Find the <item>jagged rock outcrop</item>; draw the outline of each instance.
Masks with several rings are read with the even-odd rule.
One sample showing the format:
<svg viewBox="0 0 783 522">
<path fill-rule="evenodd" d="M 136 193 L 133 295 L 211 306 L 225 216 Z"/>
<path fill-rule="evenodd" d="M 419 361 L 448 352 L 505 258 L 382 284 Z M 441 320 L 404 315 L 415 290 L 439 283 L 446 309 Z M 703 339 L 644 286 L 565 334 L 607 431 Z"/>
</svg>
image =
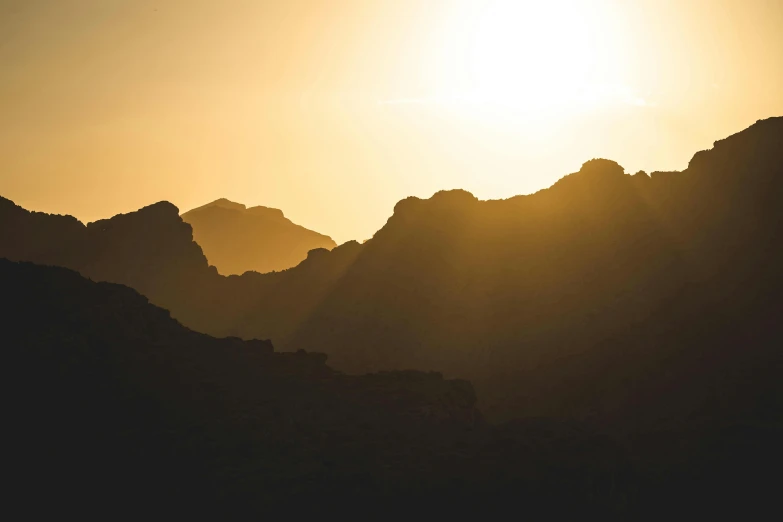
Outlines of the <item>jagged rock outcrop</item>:
<svg viewBox="0 0 783 522">
<path fill-rule="evenodd" d="M 295 224 L 286 218 L 281 210 L 260 206 L 248 208 L 241 204 L 223 198 L 182 214 L 182 219 L 192 226 L 195 239 L 203 249 L 211 264 L 215 265 L 222 275 L 241 274 L 247 271 L 254 271 L 262 273 L 284 270 L 294 266 L 305 259 L 309 250 L 320 248 L 332 249 L 337 245 L 327 236 L 317 233 Z"/>
<path fill-rule="evenodd" d="M 193 241 L 191 227 L 179 218 L 178 209 L 169 202 L 160 202 L 130 213 L 116 216 L 84 225 L 71 216 L 59 216 L 27 211 L 4 199 L 0 203 L 0 220 L 3 224 L 0 245 L 0 257 L 49 265 L 62 266 L 73 269 L 94 280 L 118 283 L 130 286 L 150 298 L 155 304 L 174 311 L 178 318 L 193 322 L 204 320 L 209 314 L 209 296 L 215 285 L 220 283 L 220 277 L 215 269 L 209 265 L 198 244 Z"/>
<path fill-rule="evenodd" d="M 35 260 L 40 263 L 67 266 L 78 263 L 80 254 L 77 245 L 85 233 L 85 226 L 72 216 L 54 215 L 28 211 L 5 198 L 0 198 L 0 256 L 14 260 Z"/>
</svg>

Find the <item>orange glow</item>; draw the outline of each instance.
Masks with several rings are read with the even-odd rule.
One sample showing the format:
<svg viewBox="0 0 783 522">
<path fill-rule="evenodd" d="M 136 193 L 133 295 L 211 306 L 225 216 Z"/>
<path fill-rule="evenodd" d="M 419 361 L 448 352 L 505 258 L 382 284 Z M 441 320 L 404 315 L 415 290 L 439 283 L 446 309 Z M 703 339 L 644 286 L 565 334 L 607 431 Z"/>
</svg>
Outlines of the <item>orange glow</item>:
<svg viewBox="0 0 783 522">
<path fill-rule="evenodd" d="M 397 201 L 411 195 L 427 197 L 439 189 L 463 188 L 482 198 L 500 198 L 537 191 L 595 156 L 615 159 L 629 171 L 684 169 L 693 152 L 760 119 L 783 114 L 783 3 L 758 0 L 639 0 L 554 0 L 548 3 L 517 0 L 353 0 L 225 1 L 193 0 L 145 1 L 62 0 L 55 2 L 3 2 L 0 11 L 0 194 L 28 208 L 92 220 L 132 210 L 158 200 L 170 200 L 185 211 L 223 196 L 245 204 L 280 208 L 295 222 L 341 241 L 368 238 L 383 224 Z"/>
</svg>

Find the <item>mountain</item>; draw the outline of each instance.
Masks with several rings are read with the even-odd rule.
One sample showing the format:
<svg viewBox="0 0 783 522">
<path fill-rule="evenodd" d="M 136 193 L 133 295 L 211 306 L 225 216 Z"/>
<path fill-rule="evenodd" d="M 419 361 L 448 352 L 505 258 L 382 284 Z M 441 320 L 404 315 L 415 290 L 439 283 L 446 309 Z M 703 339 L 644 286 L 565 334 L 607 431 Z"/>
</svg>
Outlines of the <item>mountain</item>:
<svg viewBox="0 0 783 522">
<path fill-rule="evenodd" d="M 125 284 L 148 296 L 155 304 L 177 312 L 180 319 L 186 318 L 191 324 L 206 320 L 210 312 L 210 303 L 203 297 L 222 280 L 215 268 L 209 265 L 198 244 L 193 241 L 191 227 L 180 219 L 178 208 L 167 202 L 160 202 L 130 213 L 84 225 L 73 217 L 30 212 L 0 196 L 0 256 L 12 260 L 71 268 L 94 280 Z"/>
<path fill-rule="evenodd" d="M 280 210 L 261 206 L 247 208 L 243 205 L 224 199 L 220 199 L 182 214 L 182 220 L 192 226 L 194 238 L 202 248 L 209 261 L 223 274 L 241 274 L 247 271 L 263 273 L 284 270 L 298 264 L 306 258 L 308 251 L 319 248 L 332 249 L 337 245 L 331 238 L 292 223 Z"/>
<path fill-rule="evenodd" d="M 404 369 L 435 370 L 473 382 L 482 413 L 493 422 L 513 419 L 463 461 L 469 476 L 500 476 L 511 471 L 497 463 L 524 454 L 509 464 L 546 477 L 565 450 L 540 451 L 550 456 L 533 466 L 520 463 L 538 452 L 517 450 L 532 433 L 556 433 L 545 440 L 573 444 L 568 425 L 587 426 L 618 444 L 631 458 L 638 481 L 622 478 L 644 508 L 673 506 L 675 497 L 703 506 L 717 498 L 753 507 L 774 496 L 770 479 L 783 462 L 778 442 L 783 434 L 783 363 L 781 317 L 783 238 L 783 118 L 769 118 L 696 154 L 685 171 L 626 174 L 620 164 L 596 159 L 539 193 L 497 201 L 481 201 L 464 191 L 440 192 L 426 200 L 411 197 L 398 203 L 386 225 L 364 244 L 349 242 L 332 250 L 312 249 L 298 266 L 280 272 L 223 277 L 210 265 L 175 208 L 167 202 L 85 226 L 72 218 L 27 212 L 6 200 L 0 201 L 0 257 L 70 267 L 89 278 L 128 284 L 190 328 L 214 335 L 271 339 L 281 351 L 318 350 L 328 354 L 331 367 L 351 374 Z M 612 506 L 619 500 L 597 495 Z M 541 481 L 522 481 L 529 488 Z"/>
<path fill-rule="evenodd" d="M 646 428 L 662 416 L 685 418 L 711 399 L 701 384 L 712 378 L 718 387 L 734 363 L 779 366 L 774 347 L 781 337 L 771 318 L 780 311 L 783 221 L 783 118 L 770 118 L 695 155 L 685 172 L 627 174 L 615 161 L 593 160 L 544 191 L 501 201 L 480 201 L 465 191 L 439 192 L 427 201 L 412 197 L 398 203 L 386 225 L 364 244 L 348 243 L 329 252 L 314 252 L 299 266 L 279 274 L 251 275 L 222 289 L 221 311 L 202 327 L 225 334 L 270 337 L 281 349 L 292 350 L 318 344 L 338 369 L 354 372 L 401 368 L 434 369 L 475 382 L 483 408 L 492 419 L 527 415 L 595 417 L 624 431 Z M 680 400 L 662 400 L 640 411 L 638 405 L 659 393 L 666 359 L 680 367 L 671 388 L 683 391 Z M 722 352 L 722 361 L 699 365 L 697 354 L 709 358 L 710 349 Z"/>
<path fill-rule="evenodd" d="M 624 509 L 630 491 L 611 482 L 631 472 L 621 450 L 611 442 L 582 428 L 538 420 L 497 429 L 484 422 L 476 409 L 473 388 L 465 381 L 444 380 L 439 374 L 408 371 L 349 376 L 330 369 L 320 353 L 276 353 L 269 341 L 214 338 L 188 330 L 134 291 L 121 285 L 92 282 L 69 270 L 0 260 L 0 282 L 6 307 L 2 329 L 5 364 L 4 442 L 9 450 L 3 469 L 15 479 L 6 488 L 7 503 L 37 514 L 76 510 L 84 514 L 174 513 L 201 516 L 210 513 L 230 518 L 326 509 L 381 510 L 386 514 L 429 506 L 447 514 L 471 507 L 485 513 L 525 503 L 526 512 L 540 508 L 552 513 L 551 498 L 564 496 L 574 503 L 567 508 L 608 513 Z"/>
<path fill-rule="evenodd" d="M 135 288 L 189 327 L 215 335 L 271 339 L 280 350 L 320 349 L 335 368 L 352 373 L 410 368 L 439 371 L 474 382 L 485 414 L 496 420 L 531 416 L 592 418 L 620 433 L 644 431 L 663 417 L 683 419 L 714 399 L 701 384 L 736 386 L 738 375 L 725 373 L 736 363 L 752 371 L 755 356 L 768 367 L 777 367 L 775 344 L 781 337 L 770 318 L 779 312 L 782 221 L 783 118 L 769 118 L 696 154 L 685 171 L 625 174 L 623 168 L 610 160 L 594 160 L 537 194 L 496 201 L 480 201 L 465 191 L 439 192 L 427 201 L 412 197 L 398 203 L 386 225 L 364 244 L 350 242 L 331 250 L 315 249 L 298 266 L 281 272 L 222 277 L 208 263 L 172 204 L 162 203 L 83 227 L 72 218 L 30 213 L 5 200 L 1 201 L 0 257 L 68 266 L 91 278 L 125 284 Z M 670 389 L 682 389 L 681 399 L 650 402 L 661 393 L 660 373 L 666 361 L 681 366 Z M 724 354 L 720 364 L 699 365 L 697 354 L 707 357 L 712 347 Z M 741 350 L 737 347 L 754 335 L 756 340 Z"/>
</svg>

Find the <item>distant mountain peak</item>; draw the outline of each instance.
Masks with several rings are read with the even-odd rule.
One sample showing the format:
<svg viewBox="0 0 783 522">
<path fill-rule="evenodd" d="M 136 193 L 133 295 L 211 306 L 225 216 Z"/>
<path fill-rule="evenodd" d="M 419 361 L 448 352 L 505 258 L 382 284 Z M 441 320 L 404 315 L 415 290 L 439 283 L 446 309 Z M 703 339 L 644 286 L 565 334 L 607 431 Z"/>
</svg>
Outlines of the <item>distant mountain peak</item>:
<svg viewBox="0 0 783 522">
<path fill-rule="evenodd" d="M 216 207 L 234 210 L 242 211 L 246 210 L 246 206 L 240 203 L 234 202 L 226 198 L 220 198 L 216 200 L 201 206 L 193 209 L 185 213 L 193 212 L 209 208 Z"/>
<path fill-rule="evenodd" d="M 258 205 L 259 206 L 247 207 L 246 205 L 232 201 L 226 198 L 221 198 L 204 205 L 193 209 L 183 214 L 184 216 L 211 208 L 217 208 L 246 213 L 250 215 L 262 216 L 270 218 L 285 219 L 283 211 L 275 208 Z"/>
<path fill-rule="evenodd" d="M 257 206 L 246 209 L 247 214 L 269 217 L 267 218 L 285 219 L 283 211 L 279 209 L 269 207 L 261 206 Z"/>
<path fill-rule="evenodd" d="M 286 218 L 282 210 L 263 206 L 248 206 L 222 198 L 184 213 L 181 218 L 192 226 L 195 239 L 203 249 L 208 259 L 224 274 L 241 274 L 247 271 L 266 272 L 284 270 L 295 266 L 307 258 L 308 251 L 319 248 L 332 249 L 337 245 L 330 237 L 313 231 L 296 224 Z"/>
</svg>

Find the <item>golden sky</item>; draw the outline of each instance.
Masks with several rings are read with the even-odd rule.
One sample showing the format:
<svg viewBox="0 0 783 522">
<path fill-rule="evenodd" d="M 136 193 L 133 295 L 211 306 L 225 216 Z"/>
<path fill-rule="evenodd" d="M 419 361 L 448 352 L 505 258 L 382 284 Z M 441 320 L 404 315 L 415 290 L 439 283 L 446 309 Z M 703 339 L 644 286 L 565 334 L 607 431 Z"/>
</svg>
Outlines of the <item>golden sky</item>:
<svg viewBox="0 0 783 522">
<path fill-rule="evenodd" d="M 694 152 L 763 118 L 783 114 L 783 0 L 434 0 L 0 0 L 0 194 L 30 209 L 74 215 L 88 222 L 166 199 L 184 211 L 220 197 L 282 209 L 293 221 L 331 236 L 337 241 L 368 238 L 383 225 L 398 200 L 411 195 L 427 197 L 439 189 L 465 188 L 484 200 L 528 193 L 547 186 L 595 156 L 615 159 L 629 171 L 683 169 Z"/>
</svg>

